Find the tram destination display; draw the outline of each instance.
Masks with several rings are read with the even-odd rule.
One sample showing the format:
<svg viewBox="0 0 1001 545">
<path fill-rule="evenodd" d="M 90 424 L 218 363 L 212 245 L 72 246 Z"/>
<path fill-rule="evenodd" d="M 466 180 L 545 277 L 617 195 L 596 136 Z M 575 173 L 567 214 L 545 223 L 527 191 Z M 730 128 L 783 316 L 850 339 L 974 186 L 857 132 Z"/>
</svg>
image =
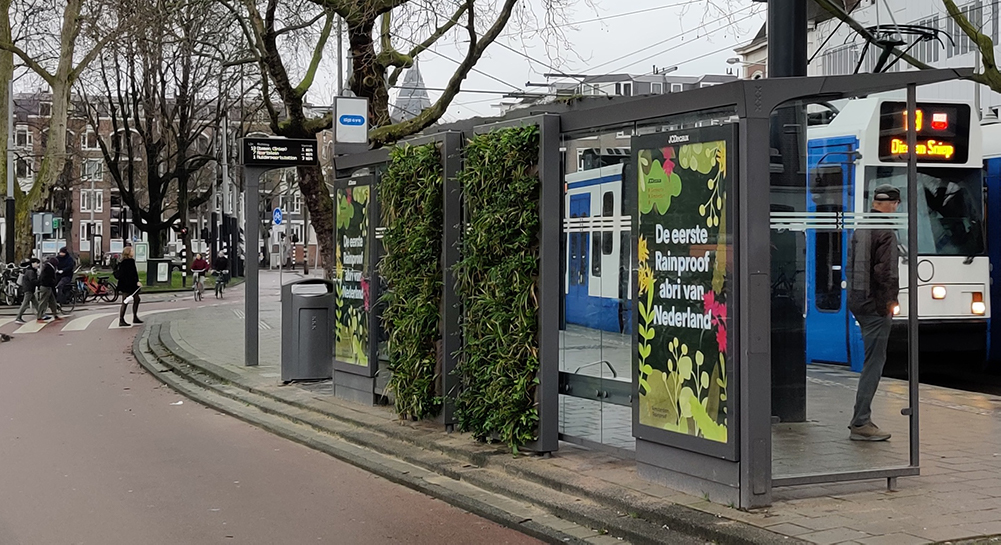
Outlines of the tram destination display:
<svg viewBox="0 0 1001 545">
<path fill-rule="evenodd" d="M 286 167 L 314 165 L 318 164 L 317 153 L 317 140 L 305 139 L 265 138 L 244 138 L 242 149 L 242 164 L 247 166 L 264 167 Z"/>
<path fill-rule="evenodd" d="M 915 127 L 917 139 L 916 152 L 919 163 L 949 163 L 962 164 L 968 161 L 969 149 L 971 108 L 966 104 L 918 103 L 915 112 Z M 906 162 L 908 158 L 907 134 L 909 125 L 907 106 L 905 102 L 882 102 L 880 106 L 879 135 L 879 160 L 889 162 Z"/>
<path fill-rule="evenodd" d="M 639 438 L 705 452 L 711 452 L 732 460 L 736 456 L 732 415 L 734 385 L 730 341 L 732 246 L 728 229 L 730 212 L 728 198 L 736 174 L 733 161 L 736 140 L 734 124 L 634 137 L 632 169 L 637 191 L 635 216 L 637 271 L 635 293 L 633 360 L 635 365 L 637 399 L 634 403 L 634 435 Z"/>
</svg>

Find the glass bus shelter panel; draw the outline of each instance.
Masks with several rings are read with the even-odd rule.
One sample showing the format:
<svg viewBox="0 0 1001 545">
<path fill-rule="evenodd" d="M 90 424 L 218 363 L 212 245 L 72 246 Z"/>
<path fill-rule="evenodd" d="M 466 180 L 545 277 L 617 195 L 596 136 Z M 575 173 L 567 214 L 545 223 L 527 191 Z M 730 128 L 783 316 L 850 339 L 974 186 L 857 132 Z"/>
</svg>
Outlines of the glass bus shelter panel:
<svg viewBox="0 0 1001 545">
<path fill-rule="evenodd" d="M 562 315 L 560 336 L 561 406 L 561 432 L 568 441 L 581 440 L 619 449 L 632 450 L 634 446 L 631 430 L 630 388 L 632 379 L 630 354 L 631 334 L 631 226 L 627 208 L 624 204 L 624 170 L 630 155 L 631 126 L 578 135 L 564 135 L 562 145 L 565 151 L 562 250 L 563 287 L 561 291 Z"/>
<path fill-rule="evenodd" d="M 772 283 L 772 366 L 773 388 L 772 468 L 776 486 L 799 479 L 849 480 L 896 468 L 906 468 L 910 465 L 908 355 L 908 322 L 900 316 L 897 301 L 906 299 L 906 273 L 900 256 L 908 241 L 906 207 L 883 201 L 873 204 L 875 187 L 887 182 L 894 187 L 882 197 L 907 196 L 907 177 L 877 180 L 867 164 L 879 164 L 878 154 L 862 153 L 879 145 L 879 98 L 867 98 L 846 102 L 839 107 L 794 103 L 774 111 L 772 119 L 771 199 Z M 873 422 L 880 430 L 849 428 Z M 882 432 L 892 435 L 888 440 L 875 441 Z"/>
</svg>

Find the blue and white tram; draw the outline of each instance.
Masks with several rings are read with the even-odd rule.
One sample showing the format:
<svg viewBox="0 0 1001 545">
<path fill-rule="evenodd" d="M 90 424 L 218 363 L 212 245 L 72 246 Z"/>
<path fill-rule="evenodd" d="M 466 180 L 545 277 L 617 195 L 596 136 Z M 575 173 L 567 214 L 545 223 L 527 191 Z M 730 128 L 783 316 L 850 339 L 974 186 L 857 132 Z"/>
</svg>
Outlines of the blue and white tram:
<svg viewBox="0 0 1001 545">
<path fill-rule="evenodd" d="M 565 290 L 565 323 L 610 332 L 631 333 L 630 300 L 629 296 L 631 283 L 629 268 L 631 251 L 630 236 L 630 216 L 624 211 L 622 187 L 623 165 L 618 164 L 567 174 L 564 200 L 564 231 L 566 235 Z"/>
<path fill-rule="evenodd" d="M 816 224 L 807 229 L 805 285 L 807 290 L 805 316 L 807 361 L 849 364 L 860 371 L 863 358 L 860 329 L 847 308 L 848 249 L 854 229 L 881 222 L 897 228 L 902 247 L 900 272 L 901 290 L 894 323 L 895 330 L 906 326 L 908 292 L 907 267 L 917 265 L 921 351 L 970 351 L 982 356 L 987 351 L 990 313 L 990 264 L 985 245 L 981 132 L 968 103 L 919 103 L 915 117 L 918 140 L 918 256 L 906 256 L 907 123 L 906 104 L 900 100 L 872 97 L 849 101 L 829 124 L 808 128 L 807 217 Z M 904 200 L 897 215 L 890 219 L 868 214 L 872 188 L 888 183 L 899 187 Z M 895 335 L 901 341 L 907 336 Z"/>
<path fill-rule="evenodd" d="M 984 197 L 986 212 L 985 216 L 987 251 L 992 265 L 990 275 L 990 301 L 1001 301 L 1001 123 L 994 119 L 995 122 L 982 124 L 984 177 L 985 191 Z M 993 364 L 1001 363 L 1001 320 L 989 320 L 988 351 L 988 361 Z"/>
</svg>

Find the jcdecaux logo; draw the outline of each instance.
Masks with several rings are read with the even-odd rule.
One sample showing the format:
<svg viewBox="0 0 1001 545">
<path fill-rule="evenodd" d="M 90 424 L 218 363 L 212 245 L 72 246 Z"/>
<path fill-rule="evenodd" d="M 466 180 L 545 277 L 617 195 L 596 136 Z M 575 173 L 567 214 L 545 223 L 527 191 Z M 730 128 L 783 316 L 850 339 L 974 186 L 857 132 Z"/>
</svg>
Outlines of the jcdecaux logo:
<svg viewBox="0 0 1001 545">
<path fill-rule="evenodd" d="M 365 117 L 358 115 L 341 115 L 339 119 L 340 124 L 348 126 L 361 126 L 365 124 Z"/>
</svg>

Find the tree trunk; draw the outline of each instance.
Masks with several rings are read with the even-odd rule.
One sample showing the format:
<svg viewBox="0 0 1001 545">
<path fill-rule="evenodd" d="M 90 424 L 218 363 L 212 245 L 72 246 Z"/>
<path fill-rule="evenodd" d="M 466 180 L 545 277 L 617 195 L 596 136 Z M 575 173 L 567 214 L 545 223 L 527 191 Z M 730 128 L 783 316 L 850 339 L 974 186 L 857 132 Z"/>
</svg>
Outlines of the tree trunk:
<svg viewBox="0 0 1001 545">
<path fill-rule="evenodd" d="M 302 193 L 312 225 L 317 234 L 317 241 L 321 259 L 327 278 L 333 278 L 334 252 L 332 236 L 333 228 L 333 202 L 324 182 L 322 170 L 320 166 L 312 167 L 299 167 L 297 171 L 301 193 Z"/>
<path fill-rule="evenodd" d="M 353 72 L 350 82 L 350 88 L 358 97 L 369 97 L 369 109 L 370 123 L 373 128 L 388 125 L 392 122 L 389 115 L 389 95 L 383 67 L 377 62 L 373 34 L 374 20 L 367 20 L 359 24 L 349 23 L 348 30 L 350 49 L 353 65 Z"/>
</svg>

